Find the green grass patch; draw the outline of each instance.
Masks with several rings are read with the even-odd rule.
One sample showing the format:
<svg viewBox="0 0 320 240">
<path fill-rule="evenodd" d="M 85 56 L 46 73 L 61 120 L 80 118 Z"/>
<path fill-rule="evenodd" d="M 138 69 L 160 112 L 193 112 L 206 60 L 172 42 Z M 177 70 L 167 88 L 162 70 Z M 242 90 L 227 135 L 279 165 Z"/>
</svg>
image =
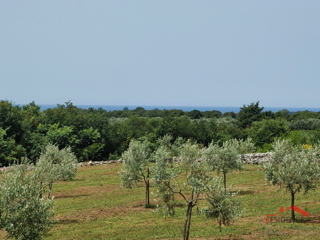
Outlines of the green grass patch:
<svg viewBox="0 0 320 240">
<path fill-rule="evenodd" d="M 147 208 L 144 207 L 144 187 L 142 186 L 131 190 L 120 188 L 120 178 L 118 173 L 121 169 L 121 164 L 109 164 L 109 165 L 85 167 L 80 168 L 75 180 L 68 182 L 60 182 L 53 185 L 53 193 L 55 200 L 56 211 L 55 218 L 59 220 L 54 226 L 46 239 L 72 240 L 117 239 L 182 239 L 182 234 L 186 208 L 183 204 L 177 208 L 177 216 L 166 218 L 154 212 L 155 202 L 151 201 L 152 205 Z M 307 195 L 300 193 L 296 194 L 296 206 L 310 213 L 308 218 L 304 218 L 302 222 L 294 223 L 265 223 L 266 214 L 278 214 L 280 206 L 286 208 L 290 206 L 290 195 L 278 187 L 271 186 L 265 181 L 262 165 L 245 165 L 244 171 L 227 174 L 227 184 L 232 186 L 232 190 L 240 192 L 245 210 L 243 217 L 230 226 L 224 227 L 221 234 L 216 221 L 207 221 L 204 216 L 197 214 L 195 208 L 192 219 L 190 235 L 191 239 L 318 239 L 320 232 L 320 213 L 319 190 L 311 192 Z M 4 240 L 5 232 L 0 232 L 0 238 Z M 281 216 L 285 217 L 291 214 L 285 211 Z"/>
</svg>

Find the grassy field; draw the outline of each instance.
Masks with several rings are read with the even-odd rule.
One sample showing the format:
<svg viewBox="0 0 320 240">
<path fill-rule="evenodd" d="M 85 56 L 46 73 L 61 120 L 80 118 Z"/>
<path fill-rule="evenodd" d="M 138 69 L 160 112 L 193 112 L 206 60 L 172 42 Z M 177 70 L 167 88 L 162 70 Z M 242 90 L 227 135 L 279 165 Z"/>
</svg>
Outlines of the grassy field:
<svg viewBox="0 0 320 240">
<path fill-rule="evenodd" d="M 55 218 L 59 219 L 52 229 L 47 239 L 71 240 L 116 239 L 181 239 L 184 221 L 185 207 L 180 206 L 174 218 L 164 218 L 156 213 L 152 208 L 147 209 L 143 207 L 144 199 L 144 188 L 142 187 L 131 190 L 121 188 L 119 174 L 122 164 L 108 164 L 110 165 L 83 167 L 79 169 L 76 179 L 70 182 L 60 182 L 52 186 L 55 198 L 56 212 Z M 304 217 L 300 223 L 265 223 L 266 214 L 278 214 L 280 206 L 286 208 L 290 206 L 290 195 L 279 188 L 270 186 L 264 179 L 264 173 L 261 165 L 245 165 L 245 170 L 241 172 L 235 172 L 228 175 L 227 180 L 228 185 L 232 183 L 234 191 L 239 189 L 245 211 L 244 216 L 231 226 L 223 227 L 221 234 L 216 221 L 207 221 L 204 216 L 194 213 L 191 225 L 191 239 L 319 239 L 320 231 L 320 189 L 307 195 L 300 193 L 296 194 L 296 206 L 308 212 L 309 218 Z M 281 214 L 282 217 L 290 216 L 288 211 Z M 4 239 L 5 233 L 0 231 L 0 238 Z"/>
</svg>

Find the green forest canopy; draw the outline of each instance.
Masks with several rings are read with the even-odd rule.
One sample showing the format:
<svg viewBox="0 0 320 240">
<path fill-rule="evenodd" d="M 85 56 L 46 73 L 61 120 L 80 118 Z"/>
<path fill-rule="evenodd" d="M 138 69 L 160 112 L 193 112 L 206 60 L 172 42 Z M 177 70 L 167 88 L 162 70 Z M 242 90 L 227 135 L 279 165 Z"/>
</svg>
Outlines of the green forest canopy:
<svg viewBox="0 0 320 240">
<path fill-rule="evenodd" d="M 167 134 L 172 136 L 172 142 L 179 137 L 192 140 L 202 146 L 207 146 L 210 142 L 221 143 L 232 138 L 243 139 L 252 138 L 259 152 L 264 152 L 270 150 L 271 144 L 275 138 L 290 139 L 296 144 L 313 144 L 320 140 L 320 112 L 301 111 L 292 113 L 285 109 L 276 112 L 266 111 L 256 102 L 241 107 L 239 113 L 230 112 L 222 113 L 216 110 L 202 112 L 196 109 L 188 112 L 177 109 L 165 110 L 154 109 L 150 111 L 138 106 L 134 111 L 127 108 L 122 110 L 108 111 L 101 108 L 97 109 L 92 108 L 86 109 L 79 108 L 69 102 L 41 111 L 39 106 L 32 102 L 26 105 L 18 106 L 9 101 L 0 100 L 0 164 L 5 166 L 19 160 L 23 157 L 27 157 L 34 164 L 47 144 L 51 143 L 57 145 L 61 148 L 70 147 L 80 161 L 117 159 L 126 150 L 131 139 L 142 140 L 149 140 L 155 149 L 157 139 Z"/>
</svg>

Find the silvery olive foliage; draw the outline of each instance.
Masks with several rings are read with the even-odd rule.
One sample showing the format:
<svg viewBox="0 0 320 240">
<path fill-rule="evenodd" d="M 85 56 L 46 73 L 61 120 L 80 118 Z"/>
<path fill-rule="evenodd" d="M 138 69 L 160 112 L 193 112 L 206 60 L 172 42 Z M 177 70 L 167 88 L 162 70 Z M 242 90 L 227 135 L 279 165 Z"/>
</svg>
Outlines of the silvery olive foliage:
<svg viewBox="0 0 320 240">
<path fill-rule="evenodd" d="M 136 186 L 140 183 L 143 182 L 146 188 L 146 192 L 145 205 L 148 206 L 150 205 L 149 193 L 150 181 L 150 170 L 151 150 L 149 146 L 151 144 L 147 141 L 139 142 L 141 141 L 132 140 L 130 143 L 128 148 L 122 155 L 123 162 L 122 167 L 122 171 L 120 172 L 121 182 L 122 186 L 131 189 Z"/>
<path fill-rule="evenodd" d="M 180 201 L 175 200 L 176 195 L 181 197 L 187 206 L 183 234 L 183 239 L 189 239 L 192 213 L 193 208 L 201 201 L 208 200 L 209 206 L 206 211 L 222 211 L 215 209 L 220 206 L 216 204 L 217 199 L 213 199 L 212 196 L 220 196 L 217 194 L 221 191 L 226 192 L 216 185 L 220 180 L 213 177 L 208 164 L 204 163 L 201 159 L 203 151 L 196 145 L 188 141 L 180 147 L 180 153 L 181 161 L 170 164 L 166 162 L 167 148 L 163 147 L 158 148 L 154 154 L 155 164 L 153 168 L 153 178 L 156 191 L 155 195 L 159 198 L 158 210 L 165 215 L 174 215 L 175 213 L 174 209 Z M 220 222 L 223 224 L 229 223 L 234 218 L 238 216 L 231 211 L 224 211 L 224 219 L 230 219 Z M 223 194 L 221 195 L 220 199 L 232 199 L 234 195 Z M 229 200 L 229 204 L 238 204 L 238 202 Z M 219 204 L 222 204 L 222 200 L 220 200 Z M 211 200 L 211 205 L 209 200 Z"/>
<path fill-rule="evenodd" d="M 302 191 L 306 194 L 311 190 L 317 189 L 316 188 L 320 178 L 319 153 L 319 146 L 315 146 L 307 149 L 302 146 L 296 146 L 289 140 L 278 140 L 273 143 L 273 151 L 270 157 L 270 161 L 264 165 L 265 173 L 265 178 L 273 185 L 277 185 L 285 188 L 291 195 L 291 206 L 294 206 L 295 202 L 294 200 L 295 194 Z M 292 221 L 295 221 L 294 209 L 292 211 Z"/>
<path fill-rule="evenodd" d="M 208 147 L 203 149 L 203 153 L 202 158 L 204 162 L 208 165 L 210 170 L 217 170 L 218 174 L 222 172 L 223 176 L 224 187 L 226 190 L 226 175 L 230 172 L 234 170 L 242 170 L 243 167 L 238 155 L 241 142 L 240 144 L 237 140 L 232 139 L 227 141 L 223 142 L 222 146 L 217 145 L 219 144 L 210 143 Z"/>
<path fill-rule="evenodd" d="M 52 144 L 48 144 L 36 163 L 35 169 L 35 173 L 37 177 L 39 182 L 43 185 L 43 187 L 49 186 L 49 191 L 51 191 L 52 185 L 54 182 L 72 180 L 76 176 L 77 168 L 77 159 L 70 147 L 59 150 L 58 146 Z"/>
<path fill-rule="evenodd" d="M 40 197 L 45 191 L 41 185 L 40 185 L 36 176 L 33 172 L 28 170 L 28 165 L 24 164 L 25 165 L 11 166 L 10 169 L 3 173 L 3 178 L 0 184 L 0 228 L 8 232 L 8 237 L 10 238 L 26 240 L 36 240 L 43 239 L 51 228 L 54 222 L 52 218 L 54 214 L 53 207 L 53 198 Z"/>
<path fill-rule="evenodd" d="M 235 126 L 236 126 L 238 121 L 236 121 L 238 120 L 229 116 L 226 117 L 224 117 L 216 118 L 215 120 L 218 126 L 224 125 Z"/>
<path fill-rule="evenodd" d="M 174 199 L 174 190 L 177 184 L 172 180 L 177 177 L 179 172 L 177 168 L 173 167 L 173 165 L 166 160 L 169 153 L 167 146 L 160 146 L 153 154 L 152 158 L 156 161 L 152 169 L 153 177 L 153 185 L 158 191 L 154 194 L 159 197 L 160 201 L 165 204 L 158 203 L 157 208 L 157 212 L 161 212 L 165 215 L 169 215 L 173 216 L 175 214 L 174 207 L 175 204 Z"/>
<path fill-rule="evenodd" d="M 172 169 L 162 162 L 166 161 L 163 158 L 164 154 L 159 154 L 164 152 L 164 150 L 158 149 L 156 162 L 154 168 L 154 186 L 156 187 L 157 191 L 156 195 L 163 201 L 162 212 L 166 215 L 174 215 L 174 208 L 176 204 L 174 200 L 174 195 L 180 195 L 184 200 L 187 205 L 186 217 L 185 220 L 183 234 L 183 239 L 189 239 L 192 211 L 193 207 L 197 206 L 198 202 L 202 199 L 200 195 L 202 194 L 210 180 L 209 172 L 206 170 L 205 165 L 198 161 L 201 155 L 201 151 L 197 145 L 189 143 L 189 141 L 181 146 L 180 152 L 181 162 L 173 164 Z M 182 177 L 178 181 L 178 174 Z"/>
<path fill-rule="evenodd" d="M 157 140 L 157 144 L 160 146 L 165 147 L 169 153 L 168 156 L 171 157 L 176 157 L 180 155 L 180 150 L 181 146 L 185 143 L 185 140 L 181 137 L 179 137 L 175 140 L 173 144 L 171 143 L 173 139 L 173 137 L 172 136 L 167 134 Z"/>
<path fill-rule="evenodd" d="M 171 135 L 165 134 L 167 135 L 165 135 L 162 137 L 158 139 L 157 140 L 157 144 L 160 146 L 164 147 L 169 150 L 170 148 L 171 150 L 171 142 L 173 138 Z"/>
<path fill-rule="evenodd" d="M 218 178 L 214 178 L 211 184 L 207 186 L 207 190 L 205 194 L 207 202 L 209 203 L 207 207 L 200 211 L 205 214 L 207 218 L 212 219 L 217 219 L 219 226 L 221 232 L 222 229 L 222 225 L 229 225 L 242 215 L 244 210 L 241 207 L 241 198 L 238 197 L 236 198 L 239 192 L 233 192 L 229 189 L 225 191 L 220 182 L 222 181 Z"/>
<path fill-rule="evenodd" d="M 307 119 L 302 119 L 289 122 L 289 128 L 292 130 L 316 130 L 320 125 L 320 119 L 310 118 L 305 118 Z"/>
<path fill-rule="evenodd" d="M 246 140 L 240 139 L 235 139 L 229 140 L 233 142 L 234 146 L 237 150 L 238 154 L 240 155 L 241 161 L 243 164 L 245 159 L 244 154 L 251 153 L 256 151 L 256 148 L 251 138 L 247 138 Z"/>
<path fill-rule="evenodd" d="M 178 137 L 171 146 L 170 151 L 171 152 L 171 156 L 176 157 L 180 155 L 180 151 L 182 146 L 183 146 L 184 143 L 185 145 L 186 140 L 181 137 Z"/>
</svg>

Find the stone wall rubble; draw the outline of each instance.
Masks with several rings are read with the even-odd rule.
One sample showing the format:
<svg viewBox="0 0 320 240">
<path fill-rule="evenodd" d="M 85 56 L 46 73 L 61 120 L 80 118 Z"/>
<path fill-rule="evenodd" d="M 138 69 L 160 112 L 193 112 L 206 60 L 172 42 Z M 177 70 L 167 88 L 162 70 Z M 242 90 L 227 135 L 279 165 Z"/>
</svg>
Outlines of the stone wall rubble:
<svg viewBox="0 0 320 240">
<path fill-rule="evenodd" d="M 254 153 L 239 155 L 239 157 L 243 162 L 245 164 L 259 164 L 264 163 L 269 161 L 269 158 L 271 153 L 269 152 L 265 153 Z M 82 162 L 78 164 L 79 166 L 80 167 L 85 166 L 89 166 L 102 165 L 116 163 L 120 163 L 122 162 L 122 158 L 118 160 L 100 161 L 96 161 Z M 178 162 L 182 160 L 178 157 L 176 158 L 168 158 L 167 160 L 168 162 L 172 162 L 174 160 Z"/>
<path fill-rule="evenodd" d="M 269 158 L 271 153 L 269 152 L 265 153 L 258 153 L 242 154 L 243 158 L 240 157 L 240 159 L 242 159 L 244 164 L 260 164 L 264 163 L 269 162 Z"/>
</svg>

